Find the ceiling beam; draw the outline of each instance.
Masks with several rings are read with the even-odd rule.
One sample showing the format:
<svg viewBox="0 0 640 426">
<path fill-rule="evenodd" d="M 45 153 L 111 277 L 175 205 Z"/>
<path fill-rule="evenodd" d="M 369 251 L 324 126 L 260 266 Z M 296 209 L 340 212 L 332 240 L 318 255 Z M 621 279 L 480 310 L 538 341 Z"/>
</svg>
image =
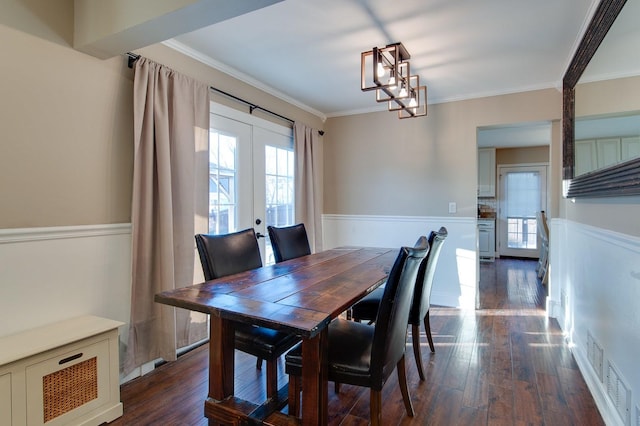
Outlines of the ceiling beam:
<svg viewBox="0 0 640 426">
<path fill-rule="evenodd" d="M 193 31 L 279 2 L 284 0 L 265 0 L 261 1 L 249 0 L 138 0 L 134 1 L 126 0 L 74 0 L 74 48 L 85 53 L 103 59 L 118 55 L 167 40 L 179 35 Z"/>
</svg>

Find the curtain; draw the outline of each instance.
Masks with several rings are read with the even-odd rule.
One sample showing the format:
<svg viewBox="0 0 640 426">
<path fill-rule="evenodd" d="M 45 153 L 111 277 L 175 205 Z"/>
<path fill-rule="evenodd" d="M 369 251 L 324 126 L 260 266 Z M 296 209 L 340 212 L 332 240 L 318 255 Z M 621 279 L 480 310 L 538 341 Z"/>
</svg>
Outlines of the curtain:
<svg viewBox="0 0 640 426">
<path fill-rule="evenodd" d="M 293 126 L 294 132 L 294 148 L 296 156 L 295 179 L 295 213 L 297 222 L 303 222 L 307 231 L 310 244 L 312 251 L 317 252 L 322 250 L 322 213 L 323 191 L 322 170 L 323 148 L 321 139 L 316 130 L 303 124 L 295 122 Z"/>
<path fill-rule="evenodd" d="M 200 217 L 207 217 L 208 136 L 209 130 L 209 95 L 207 85 L 197 82 L 166 67 L 144 58 L 136 60 L 134 83 L 134 166 L 132 208 L 132 281 L 130 326 L 124 364 L 125 375 L 144 363 L 160 358 L 170 361 L 176 359 L 176 349 L 208 337 L 206 315 L 154 303 L 154 295 L 160 292 L 193 284 L 195 257 L 194 233 Z"/>
</svg>

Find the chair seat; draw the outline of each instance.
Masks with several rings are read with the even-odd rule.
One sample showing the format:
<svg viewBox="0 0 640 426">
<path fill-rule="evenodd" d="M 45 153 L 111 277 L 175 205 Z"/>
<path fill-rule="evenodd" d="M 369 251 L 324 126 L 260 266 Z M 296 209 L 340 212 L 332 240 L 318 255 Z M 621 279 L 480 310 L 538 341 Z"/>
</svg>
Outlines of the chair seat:
<svg viewBox="0 0 640 426">
<path fill-rule="evenodd" d="M 372 326 L 345 320 L 337 319 L 330 324 L 328 331 L 329 350 L 328 367 L 328 380 L 368 387 L 371 372 L 371 355 L 373 339 L 375 328 Z M 302 351 L 301 344 L 298 344 L 285 355 L 286 365 L 286 372 L 291 375 L 302 376 Z"/>
<path fill-rule="evenodd" d="M 380 302 L 384 293 L 384 285 L 379 287 L 360 300 L 352 306 L 352 314 L 353 318 L 359 321 L 364 320 L 371 321 L 375 321 L 378 311 Z"/>
<path fill-rule="evenodd" d="M 267 328 L 250 325 L 242 323 L 236 323 L 235 340 L 236 349 L 264 359 L 272 359 L 281 355 L 295 344 L 300 339 L 295 335 L 286 333 Z"/>
</svg>

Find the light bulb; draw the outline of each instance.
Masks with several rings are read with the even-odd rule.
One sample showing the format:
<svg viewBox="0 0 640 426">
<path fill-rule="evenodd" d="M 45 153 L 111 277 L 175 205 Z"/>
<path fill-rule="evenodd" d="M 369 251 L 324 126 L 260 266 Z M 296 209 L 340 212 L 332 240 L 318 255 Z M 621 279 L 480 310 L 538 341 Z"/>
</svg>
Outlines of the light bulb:
<svg viewBox="0 0 640 426">
<path fill-rule="evenodd" d="M 401 88 L 398 96 L 401 98 L 407 97 L 407 91 L 405 87 L 404 82 L 401 86 Z"/>
<path fill-rule="evenodd" d="M 396 84 L 395 76 L 391 75 L 388 82 L 389 89 L 393 90 L 397 87 Z"/>
<path fill-rule="evenodd" d="M 386 73 L 383 65 L 382 62 L 378 62 L 377 69 L 377 77 L 380 78 L 384 77 Z"/>
<path fill-rule="evenodd" d="M 409 106 L 411 108 L 416 108 L 418 105 L 415 97 L 413 97 L 410 99 Z"/>
</svg>

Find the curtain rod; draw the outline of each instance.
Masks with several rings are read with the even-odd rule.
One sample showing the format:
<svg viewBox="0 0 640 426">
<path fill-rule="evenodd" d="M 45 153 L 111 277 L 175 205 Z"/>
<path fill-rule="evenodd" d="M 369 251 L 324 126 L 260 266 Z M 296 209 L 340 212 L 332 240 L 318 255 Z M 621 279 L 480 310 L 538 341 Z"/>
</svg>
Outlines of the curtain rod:
<svg viewBox="0 0 640 426">
<path fill-rule="evenodd" d="M 294 120 L 257 105 L 229 93 L 217 88 L 210 86 L 210 89 L 232 99 L 245 104 L 249 106 L 250 110 L 250 114 L 253 114 L 253 111 L 257 109 L 281 119 L 290 122 L 292 125 L 294 122 Z M 318 130 L 319 135 L 324 135 L 324 130 Z"/>
<path fill-rule="evenodd" d="M 249 113 L 253 115 L 253 111 L 257 109 L 293 124 L 294 120 L 252 103 L 229 93 L 214 87 L 210 85 L 209 89 L 217 92 L 222 95 L 248 105 L 250 109 Z M 135 54 L 128 52 L 125 54 L 128 58 L 128 67 L 132 69 L 135 63 L 140 57 L 140 55 Z M 324 130 L 318 130 L 319 135 L 324 135 Z"/>
</svg>

